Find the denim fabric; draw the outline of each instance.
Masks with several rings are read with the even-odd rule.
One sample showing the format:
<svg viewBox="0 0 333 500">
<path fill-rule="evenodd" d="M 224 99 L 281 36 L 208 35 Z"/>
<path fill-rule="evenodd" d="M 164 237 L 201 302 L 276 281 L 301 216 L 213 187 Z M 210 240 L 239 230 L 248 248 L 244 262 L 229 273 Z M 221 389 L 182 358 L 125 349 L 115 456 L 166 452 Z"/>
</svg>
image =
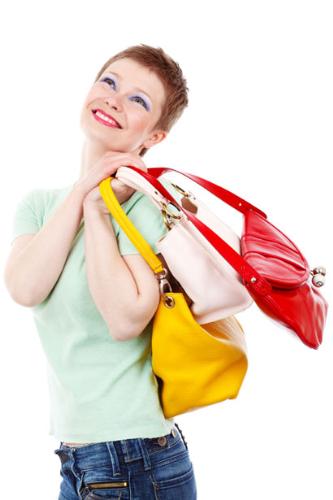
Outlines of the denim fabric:
<svg viewBox="0 0 333 500">
<path fill-rule="evenodd" d="M 53 451 L 60 458 L 61 464 L 60 474 L 62 478 L 58 500 L 97 500 L 101 499 L 136 500 L 197 500 L 196 484 L 193 466 L 189 455 L 188 446 L 178 424 L 174 425 L 170 434 L 154 438 L 140 438 L 94 443 L 78 448 L 67 446 L 61 441 L 60 447 Z"/>
</svg>

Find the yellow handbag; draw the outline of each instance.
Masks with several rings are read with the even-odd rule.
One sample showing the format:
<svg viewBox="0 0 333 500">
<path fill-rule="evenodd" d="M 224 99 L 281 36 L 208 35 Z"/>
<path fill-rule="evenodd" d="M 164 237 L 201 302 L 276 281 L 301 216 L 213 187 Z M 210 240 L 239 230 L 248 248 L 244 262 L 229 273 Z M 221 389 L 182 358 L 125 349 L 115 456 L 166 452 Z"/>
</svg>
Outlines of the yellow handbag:
<svg viewBox="0 0 333 500">
<path fill-rule="evenodd" d="M 169 418 L 229 399 L 233 399 L 237 397 L 248 367 L 247 350 L 242 326 L 234 316 L 204 324 L 197 323 L 182 292 L 173 292 L 167 277 L 168 270 L 164 268 L 162 262 L 126 215 L 113 192 L 111 185 L 111 177 L 107 177 L 99 185 L 101 195 L 111 214 L 151 268 L 159 282 L 161 294 L 160 302 L 153 319 L 151 344 L 152 350 L 152 368 L 157 380 L 160 401 L 165 417 Z"/>
</svg>

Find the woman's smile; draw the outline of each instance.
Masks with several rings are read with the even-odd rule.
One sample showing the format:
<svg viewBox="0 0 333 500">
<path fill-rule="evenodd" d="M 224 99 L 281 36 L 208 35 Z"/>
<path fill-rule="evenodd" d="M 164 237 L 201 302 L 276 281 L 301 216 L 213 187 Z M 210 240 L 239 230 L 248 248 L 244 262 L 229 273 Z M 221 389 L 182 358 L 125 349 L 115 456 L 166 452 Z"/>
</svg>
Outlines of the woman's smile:
<svg viewBox="0 0 333 500">
<path fill-rule="evenodd" d="M 114 128 L 120 128 L 115 122 L 108 118 L 104 115 L 101 112 L 97 111 L 96 112 L 92 111 L 93 114 L 95 119 L 99 122 L 106 126 Z"/>
</svg>

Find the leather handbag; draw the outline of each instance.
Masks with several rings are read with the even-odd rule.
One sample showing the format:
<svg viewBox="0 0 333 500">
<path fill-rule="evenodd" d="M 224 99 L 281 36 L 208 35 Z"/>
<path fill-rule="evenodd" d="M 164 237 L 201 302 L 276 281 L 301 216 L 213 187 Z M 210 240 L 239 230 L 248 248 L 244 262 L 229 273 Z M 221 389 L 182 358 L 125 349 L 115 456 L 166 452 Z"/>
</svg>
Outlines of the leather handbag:
<svg viewBox="0 0 333 500">
<path fill-rule="evenodd" d="M 100 183 L 100 192 L 109 211 L 149 265 L 159 282 L 160 292 L 160 302 L 153 319 L 152 328 L 151 350 L 152 366 L 161 405 L 165 416 L 169 418 L 229 399 L 233 399 L 237 397 L 248 368 L 247 350 L 242 326 L 234 316 L 229 317 L 203 325 L 199 324 L 193 316 L 182 292 L 173 292 L 167 277 L 167 271 L 155 253 L 126 215 L 113 192 L 109 177 Z"/>
<path fill-rule="evenodd" d="M 191 301 L 190 308 L 197 322 L 201 324 L 224 318 L 238 313 L 249 307 L 254 301 L 247 290 L 243 285 L 240 275 L 216 249 L 211 245 L 197 228 L 182 213 L 181 217 L 178 212 L 172 214 L 166 204 L 165 196 L 145 178 L 130 168 L 120 167 L 117 171 L 116 178 L 125 184 L 145 194 L 160 210 L 168 230 L 164 237 L 157 241 L 156 245 L 168 268 Z M 200 200 L 189 203 L 180 187 L 176 186 L 173 192 L 178 202 L 184 201 L 185 206 L 229 244 L 236 252 L 240 253 L 240 238 L 230 227 L 221 220 Z M 205 285 L 209 276 L 209 286 Z M 171 183 L 167 187 L 172 189 Z"/>
<path fill-rule="evenodd" d="M 166 167 L 149 168 L 146 173 L 135 166 L 128 166 L 152 184 L 165 198 L 165 204 L 171 203 L 186 217 L 217 252 L 240 274 L 243 284 L 259 308 L 272 319 L 298 336 L 306 346 L 316 349 L 321 345 L 328 309 L 328 303 L 318 289 L 324 284 L 326 272 L 325 268 L 321 266 L 310 269 L 308 262 L 296 245 L 280 230 L 267 220 L 267 215 L 252 204 L 220 186 L 198 176 Z M 202 221 L 198 219 L 189 206 L 196 203 L 196 198 L 187 192 L 187 203 L 180 204 L 163 186 L 157 178 L 168 171 L 174 171 L 189 178 L 243 214 L 244 218 L 240 253 Z"/>
</svg>

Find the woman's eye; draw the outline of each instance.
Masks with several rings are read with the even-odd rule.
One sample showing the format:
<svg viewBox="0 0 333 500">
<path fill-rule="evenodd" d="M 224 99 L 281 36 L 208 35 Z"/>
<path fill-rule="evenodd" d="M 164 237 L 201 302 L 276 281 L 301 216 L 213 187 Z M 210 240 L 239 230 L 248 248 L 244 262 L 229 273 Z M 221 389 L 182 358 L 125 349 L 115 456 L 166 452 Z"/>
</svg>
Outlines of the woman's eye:
<svg viewBox="0 0 333 500">
<path fill-rule="evenodd" d="M 138 103 L 140 101 L 145 108 L 145 109 L 149 110 L 149 107 L 144 99 L 139 96 L 134 96 L 134 99 L 139 99 Z M 112 82 L 114 89 L 115 87 L 115 82 L 112 78 L 108 77 L 106 77 L 101 80 L 102 82 L 106 82 L 108 81 Z"/>
<path fill-rule="evenodd" d="M 144 99 L 139 96 L 137 96 L 133 97 L 139 99 L 139 103 L 140 101 L 147 110 L 148 108 L 148 106 Z"/>
<path fill-rule="evenodd" d="M 111 78 L 107 77 L 101 80 L 103 81 L 107 81 L 108 80 L 112 82 L 114 83 L 112 84 L 115 84 L 114 80 Z"/>
</svg>

